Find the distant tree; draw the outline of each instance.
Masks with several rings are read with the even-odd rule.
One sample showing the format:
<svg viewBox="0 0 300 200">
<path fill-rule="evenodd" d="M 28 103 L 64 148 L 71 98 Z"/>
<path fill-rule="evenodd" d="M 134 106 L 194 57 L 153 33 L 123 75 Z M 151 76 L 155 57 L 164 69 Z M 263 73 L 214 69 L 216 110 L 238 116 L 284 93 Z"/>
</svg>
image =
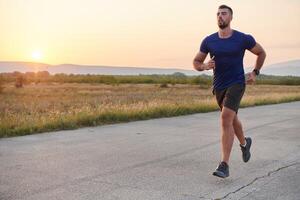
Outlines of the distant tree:
<svg viewBox="0 0 300 200">
<path fill-rule="evenodd" d="M 35 73 L 35 84 L 37 84 L 41 82 L 48 82 L 50 78 L 50 73 L 47 71 L 37 71 L 39 72 Z"/>
<path fill-rule="evenodd" d="M 176 72 L 172 74 L 172 76 L 179 77 L 185 77 L 187 76 L 183 73 L 179 72 Z"/>
<path fill-rule="evenodd" d="M 51 74 L 47 71 L 40 71 L 36 73 L 38 77 L 43 78 L 48 78 L 50 75 Z"/>
<path fill-rule="evenodd" d="M 36 75 L 36 73 L 34 72 L 26 72 L 24 75 L 25 81 L 26 79 L 26 84 L 28 84 L 35 81 Z"/>
</svg>

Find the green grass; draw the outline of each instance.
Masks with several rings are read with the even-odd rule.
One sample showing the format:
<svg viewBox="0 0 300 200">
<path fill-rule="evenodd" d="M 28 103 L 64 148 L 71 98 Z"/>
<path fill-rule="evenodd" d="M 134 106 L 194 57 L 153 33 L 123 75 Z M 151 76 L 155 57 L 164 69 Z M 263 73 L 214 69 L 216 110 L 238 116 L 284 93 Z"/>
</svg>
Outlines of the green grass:
<svg viewBox="0 0 300 200">
<path fill-rule="evenodd" d="M 82 127 L 93 126 L 148 119 L 175 116 L 214 111 L 218 109 L 214 96 L 212 96 L 210 88 L 202 86 L 184 85 L 172 85 L 162 89 L 159 85 L 151 84 L 141 85 L 125 84 L 121 84 L 117 86 L 101 84 L 42 84 L 36 85 L 32 84 L 19 89 L 7 84 L 0 97 L 0 137 L 8 137 L 25 135 L 53 131 L 74 129 Z M 287 86 L 258 85 L 254 86 L 248 86 L 240 107 L 254 106 L 295 101 L 300 101 L 300 86 Z"/>
</svg>

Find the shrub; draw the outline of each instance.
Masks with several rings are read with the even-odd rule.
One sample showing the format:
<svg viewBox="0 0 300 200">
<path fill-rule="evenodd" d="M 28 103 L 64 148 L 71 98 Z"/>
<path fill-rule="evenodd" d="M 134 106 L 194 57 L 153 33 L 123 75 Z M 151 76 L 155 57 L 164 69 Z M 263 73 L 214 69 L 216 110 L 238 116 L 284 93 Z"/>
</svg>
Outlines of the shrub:
<svg viewBox="0 0 300 200">
<path fill-rule="evenodd" d="M 168 84 L 166 83 L 162 83 L 161 85 L 160 83 L 160 88 L 168 88 Z"/>
<path fill-rule="evenodd" d="M 20 75 L 17 75 L 15 85 L 16 88 L 22 88 L 25 81 L 25 79 L 23 75 L 22 74 L 18 74 Z"/>
<path fill-rule="evenodd" d="M 4 84 L 3 77 L 0 73 L 0 93 L 2 93 L 4 88 Z"/>
</svg>

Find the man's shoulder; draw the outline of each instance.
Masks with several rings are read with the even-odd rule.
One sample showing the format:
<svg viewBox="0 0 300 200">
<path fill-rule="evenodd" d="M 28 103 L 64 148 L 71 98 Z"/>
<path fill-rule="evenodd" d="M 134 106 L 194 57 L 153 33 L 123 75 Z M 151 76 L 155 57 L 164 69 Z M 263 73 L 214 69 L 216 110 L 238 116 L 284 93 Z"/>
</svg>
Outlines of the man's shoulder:
<svg viewBox="0 0 300 200">
<path fill-rule="evenodd" d="M 216 33 L 213 33 L 205 37 L 206 38 L 204 39 L 209 41 L 218 39 L 218 32 L 214 32 Z"/>
<path fill-rule="evenodd" d="M 244 38 L 245 37 L 252 36 L 250 34 L 246 33 L 236 30 L 234 30 L 235 34 L 235 36 Z"/>
<path fill-rule="evenodd" d="M 240 35 L 245 35 L 245 33 L 238 30 L 236 30 L 234 29 L 235 34 Z"/>
</svg>

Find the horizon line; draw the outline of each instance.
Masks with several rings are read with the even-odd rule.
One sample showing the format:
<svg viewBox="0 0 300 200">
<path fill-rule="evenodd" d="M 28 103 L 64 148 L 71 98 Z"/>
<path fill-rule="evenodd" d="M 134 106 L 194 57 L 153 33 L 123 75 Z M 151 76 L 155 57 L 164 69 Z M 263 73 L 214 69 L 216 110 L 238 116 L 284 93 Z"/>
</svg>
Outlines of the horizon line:
<svg viewBox="0 0 300 200">
<path fill-rule="evenodd" d="M 129 66 L 111 65 L 92 64 L 76 64 L 70 63 L 54 64 L 50 64 L 42 62 L 28 61 L 11 61 L 3 60 L 5 61 L 0 60 L 0 63 L 6 63 L 4 62 L 11 63 L 23 63 L 34 64 L 38 64 L 50 66 L 70 65 L 78 66 L 95 67 L 106 67 L 125 68 L 143 68 L 148 69 L 146 68 L 159 69 L 175 69 L 186 70 L 190 70 L 194 71 L 192 69 L 188 69 L 180 67 L 174 67 L 170 68 L 155 66 L 148 67 L 142 66 Z M 295 59 L 289 60 L 273 63 L 267 65 L 263 65 L 263 67 L 270 66 L 277 64 L 280 64 L 288 62 L 300 61 L 300 57 L 299 59 Z M 244 68 L 249 68 L 253 66 L 251 66 L 244 66 Z"/>
</svg>

